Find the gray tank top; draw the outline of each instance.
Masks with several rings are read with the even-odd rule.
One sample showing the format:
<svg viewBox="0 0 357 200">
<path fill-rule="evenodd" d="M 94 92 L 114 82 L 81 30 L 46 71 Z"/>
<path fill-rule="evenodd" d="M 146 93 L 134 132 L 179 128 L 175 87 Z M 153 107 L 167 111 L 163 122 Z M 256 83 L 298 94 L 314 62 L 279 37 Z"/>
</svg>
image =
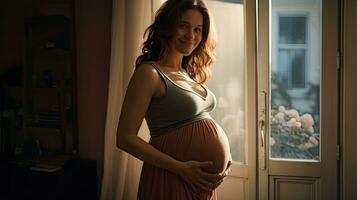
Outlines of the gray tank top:
<svg viewBox="0 0 357 200">
<path fill-rule="evenodd" d="M 216 99 L 213 93 L 209 89 L 202 85 L 206 92 L 206 97 L 204 97 L 194 91 L 184 88 L 173 81 L 152 62 L 146 62 L 156 69 L 166 86 L 166 91 L 164 96 L 156 98 L 152 98 L 145 117 L 149 128 L 151 137 L 156 137 L 184 126 L 196 121 L 206 118 L 210 118 L 209 114 L 215 107 L 216 103 Z"/>
</svg>

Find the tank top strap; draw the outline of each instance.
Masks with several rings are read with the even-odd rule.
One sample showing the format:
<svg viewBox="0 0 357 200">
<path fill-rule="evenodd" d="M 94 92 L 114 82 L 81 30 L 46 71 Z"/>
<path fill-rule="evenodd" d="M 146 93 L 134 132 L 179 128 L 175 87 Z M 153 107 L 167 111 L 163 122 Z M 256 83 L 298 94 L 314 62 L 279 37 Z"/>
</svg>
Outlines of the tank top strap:
<svg viewBox="0 0 357 200">
<path fill-rule="evenodd" d="M 155 69 L 159 74 L 163 80 L 166 85 L 166 86 L 171 83 L 168 79 L 167 81 L 167 77 L 166 74 L 165 74 L 159 69 L 154 62 L 145 62 L 145 64 L 149 64 L 150 65 L 154 68 L 155 68 Z"/>
</svg>

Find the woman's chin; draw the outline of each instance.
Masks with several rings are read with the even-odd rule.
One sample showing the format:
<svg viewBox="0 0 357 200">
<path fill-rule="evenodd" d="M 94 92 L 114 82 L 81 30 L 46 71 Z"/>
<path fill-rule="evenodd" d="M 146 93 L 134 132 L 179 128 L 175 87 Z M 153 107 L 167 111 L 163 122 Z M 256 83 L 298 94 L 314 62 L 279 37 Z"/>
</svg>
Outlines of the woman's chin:
<svg viewBox="0 0 357 200">
<path fill-rule="evenodd" d="M 187 56 L 191 55 L 191 54 L 193 51 L 193 49 L 189 48 L 183 48 L 178 51 L 182 54 L 184 55 L 182 56 Z"/>
<path fill-rule="evenodd" d="M 184 56 L 189 56 L 192 52 L 193 51 L 188 51 L 186 52 L 182 52 L 180 53 Z"/>
</svg>

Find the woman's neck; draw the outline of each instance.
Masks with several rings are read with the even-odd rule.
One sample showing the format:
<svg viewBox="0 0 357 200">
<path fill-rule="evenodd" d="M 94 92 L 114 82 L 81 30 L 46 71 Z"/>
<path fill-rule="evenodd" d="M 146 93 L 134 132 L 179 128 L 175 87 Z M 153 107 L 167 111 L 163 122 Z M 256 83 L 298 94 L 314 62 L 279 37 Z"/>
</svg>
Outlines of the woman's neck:
<svg viewBox="0 0 357 200">
<path fill-rule="evenodd" d="M 179 71 L 182 69 L 182 61 L 183 57 L 182 54 L 171 52 L 167 54 L 163 57 L 163 58 L 159 60 L 160 65 L 164 66 L 165 67 L 169 67 Z"/>
</svg>

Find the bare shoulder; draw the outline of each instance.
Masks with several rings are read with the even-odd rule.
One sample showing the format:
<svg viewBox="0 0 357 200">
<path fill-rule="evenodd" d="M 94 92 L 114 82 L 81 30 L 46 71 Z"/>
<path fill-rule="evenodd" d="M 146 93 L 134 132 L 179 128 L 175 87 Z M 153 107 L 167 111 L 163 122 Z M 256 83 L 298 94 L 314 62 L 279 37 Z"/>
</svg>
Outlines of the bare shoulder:
<svg viewBox="0 0 357 200">
<path fill-rule="evenodd" d="M 143 63 L 138 66 L 137 67 L 134 72 L 133 79 L 134 77 L 146 82 L 146 81 L 156 83 L 159 81 L 159 75 L 155 68 L 151 65 L 147 63 Z"/>
<path fill-rule="evenodd" d="M 159 73 L 152 65 L 147 63 L 143 63 L 138 66 L 137 67 L 132 78 L 132 81 L 136 82 L 140 82 L 143 88 L 143 89 L 147 90 L 152 91 L 153 98 L 154 97 L 160 97 L 164 95 L 166 91 L 166 88 L 164 83 Z"/>
<path fill-rule="evenodd" d="M 165 92 L 165 88 L 164 84 L 163 84 L 159 74 L 156 70 L 152 65 L 147 63 L 143 63 L 138 66 L 135 70 L 133 75 L 130 80 L 129 89 L 133 89 L 136 91 L 138 91 L 151 94 L 153 97 L 157 97 L 162 96 Z"/>
</svg>

